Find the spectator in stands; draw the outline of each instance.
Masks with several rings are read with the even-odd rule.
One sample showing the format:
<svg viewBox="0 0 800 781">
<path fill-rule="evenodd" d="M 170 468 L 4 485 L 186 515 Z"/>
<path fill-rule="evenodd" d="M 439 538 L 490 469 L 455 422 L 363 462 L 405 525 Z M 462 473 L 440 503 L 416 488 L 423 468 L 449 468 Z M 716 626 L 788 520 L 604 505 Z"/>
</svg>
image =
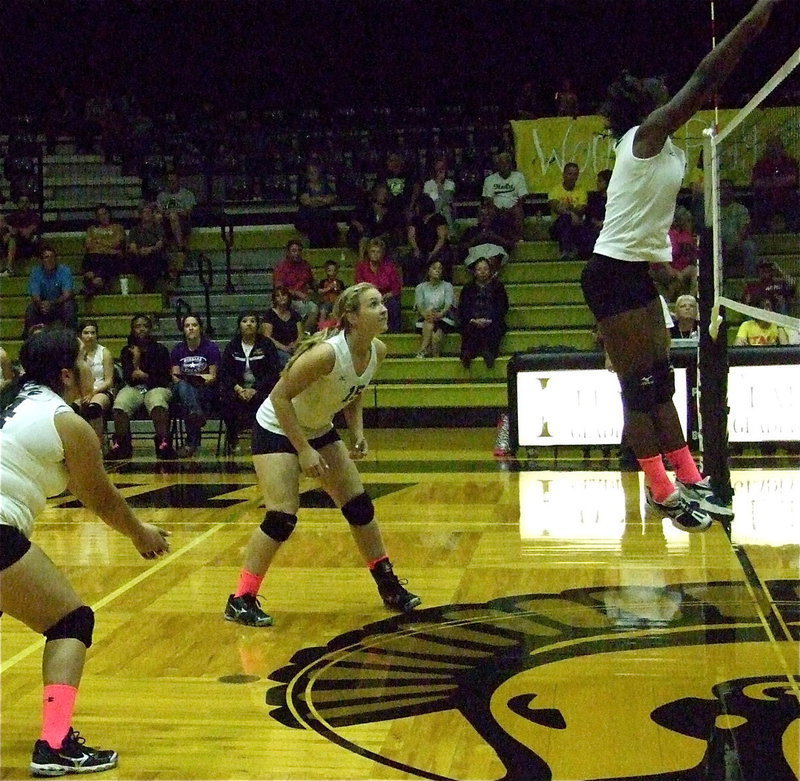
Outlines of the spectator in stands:
<svg viewBox="0 0 800 781">
<path fill-rule="evenodd" d="M 774 323 L 756 318 L 743 321 L 739 328 L 733 346 L 772 346 L 789 344 L 789 339 L 785 330 Z M 772 302 L 768 295 L 754 301 L 753 305 L 767 311 L 773 311 Z"/>
<path fill-rule="evenodd" d="M 112 222 L 112 217 L 109 207 L 105 204 L 99 204 L 95 210 L 95 223 L 87 228 L 85 242 L 85 253 L 83 263 L 83 273 L 84 295 L 92 296 L 103 291 L 110 278 L 124 271 L 123 265 L 125 254 L 126 238 L 125 229 L 121 224 Z"/>
<path fill-rule="evenodd" d="M 800 181 L 800 168 L 797 160 L 787 153 L 780 135 L 772 134 L 767 138 L 763 155 L 758 159 L 753 169 L 751 184 L 753 195 L 753 222 L 755 232 L 779 232 L 783 230 L 793 231 L 797 229 L 800 222 L 798 188 Z"/>
<path fill-rule="evenodd" d="M 319 317 L 318 328 L 325 328 L 330 319 L 331 313 L 337 298 L 345 290 L 345 283 L 338 277 L 339 269 L 339 264 L 334 260 L 328 260 L 324 266 L 324 271 L 325 275 L 317 284 L 317 294 L 319 301 Z"/>
<path fill-rule="evenodd" d="M 756 249 L 753 240 L 749 238 L 751 223 L 750 214 L 747 208 L 736 200 L 733 184 L 730 179 L 721 179 L 720 184 L 720 223 L 723 258 L 727 275 L 739 274 L 752 275 L 756 270 Z"/>
<path fill-rule="evenodd" d="M 570 78 L 563 78 L 560 89 L 555 93 L 555 103 L 556 115 L 560 117 L 570 117 L 577 118 L 579 113 L 578 102 L 578 97 L 572 86 Z"/>
<path fill-rule="evenodd" d="M 91 392 L 76 400 L 81 415 L 89 422 L 96 434 L 102 451 L 104 449 L 105 440 L 104 433 L 104 418 L 109 413 L 113 401 L 114 385 L 114 368 L 113 357 L 109 349 L 98 342 L 99 328 L 96 320 L 84 320 L 79 323 L 78 334 L 84 346 L 86 359 L 93 376 L 93 386 Z"/>
<path fill-rule="evenodd" d="M 131 418 L 144 406 L 153 423 L 155 452 L 159 459 L 171 459 L 176 456 L 169 439 L 169 405 L 172 394 L 172 383 L 169 351 L 152 336 L 152 320 L 147 314 L 135 314 L 131 320 L 129 337 L 120 354 L 123 385 L 115 396 L 112 412 L 115 432 L 108 453 L 108 459 L 126 459 L 132 456 Z"/>
<path fill-rule="evenodd" d="M 10 276 L 16 272 L 18 263 L 36 256 L 39 252 L 41 225 L 40 215 L 33 209 L 27 196 L 23 196 L 18 199 L 16 208 L 4 217 L 7 231 L 5 261 L 5 266 L 0 272 L 0 276 Z"/>
<path fill-rule="evenodd" d="M 583 217 L 583 226 L 579 233 L 578 246 L 578 253 L 580 257 L 587 258 L 591 256 L 597 238 L 604 223 L 607 198 L 607 190 L 612 172 L 609 168 L 599 171 L 596 178 L 596 190 L 587 192 L 587 201 Z"/>
<path fill-rule="evenodd" d="M 696 298 L 690 294 L 684 294 L 677 298 L 675 304 L 675 315 L 672 326 L 669 329 L 670 335 L 672 339 L 696 339 L 699 335 L 699 328 L 700 324 L 699 320 L 698 305 Z"/>
<path fill-rule="evenodd" d="M 313 273 L 310 265 L 302 256 L 302 243 L 296 239 L 292 239 L 287 244 L 285 256 L 275 268 L 273 274 L 273 285 L 286 288 L 290 294 L 293 309 L 300 315 L 304 330 L 309 333 L 313 333 L 316 329 L 319 313 L 319 309 L 314 299 L 314 282 Z"/>
<path fill-rule="evenodd" d="M 357 264 L 355 275 L 355 283 L 367 282 L 375 286 L 380 292 L 388 313 L 388 332 L 395 333 L 400 332 L 402 326 L 401 319 L 401 304 L 402 280 L 400 269 L 386 254 L 386 244 L 380 238 L 373 238 L 367 244 L 367 256 Z"/>
<path fill-rule="evenodd" d="M 130 265 L 136 275 L 140 278 L 145 292 L 153 292 L 159 280 L 163 277 L 167 264 L 165 252 L 165 243 L 163 230 L 156 216 L 156 211 L 152 203 L 143 203 L 139 210 L 140 222 L 129 231 L 128 240 L 128 253 L 130 257 Z"/>
<path fill-rule="evenodd" d="M 476 245 L 471 247 L 464 261 L 465 267 L 471 271 L 474 264 L 480 260 L 485 259 L 489 261 L 492 276 L 498 275 L 502 267 L 508 260 L 508 255 L 502 246 L 490 243 Z"/>
<path fill-rule="evenodd" d="M 455 330 L 454 290 L 451 283 L 443 279 L 443 266 L 441 261 L 434 259 L 428 266 L 427 279 L 416 286 L 414 308 L 419 317 L 414 327 L 421 333 L 421 343 L 416 358 L 440 357 L 442 344 L 445 335 Z"/>
<path fill-rule="evenodd" d="M 769 299 L 772 310 L 783 314 L 789 314 L 796 293 L 797 279 L 787 274 L 783 270 L 776 262 L 764 259 L 757 263 L 758 280 L 746 285 L 744 292 L 744 303 L 755 306 L 757 301 L 765 298 Z"/>
<path fill-rule="evenodd" d="M 535 119 L 541 116 L 541 110 L 535 84 L 530 81 L 523 84 L 515 101 L 515 117 L 518 119 Z"/>
<path fill-rule="evenodd" d="M 186 442 L 178 451 L 178 458 L 191 458 L 201 445 L 202 429 L 210 413 L 217 394 L 216 386 L 218 370 L 221 359 L 219 347 L 212 341 L 205 337 L 201 318 L 194 315 L 187 315 L 182 322 L 183 339 L 170 352 L 171 371 L 174 384 L 173 391 L 175 397 L 182 409 L 186 431 Z"/>
<path fill-rule="evenodd" d="M 588 196 L 585 189 L 577 184 L 580 173 L 579 165 L 573 162 L 567 162 L 563 169 L 561 183 L 552 188 L 548 195 L 549 204 L 553 220 L 550 230 L 551 237 L 558 242 L 562 258 L 574 259 L 578 254 L 580 238 Z"/>
<path fill-rule="evenodd" d="M 672 225 L 668 233 L 671 244 L 672 259 L 670 263 L 653 263 L 650 267 L 652 277 L 661 293 L 668 302 L 676 301 L 678 296 L 687 293 L 695 296 L 697 292 L 697 263 L 699 254 L 697 237 L 693 230 L 691 211 L 684 207 L 676 206 Z"/>
<path fill-rule="evenodd" d="M 408 173 L 405 158 L 398 152 L 390 152 L 387 156 L 384 172 L 380 182 L 386 185 L 389 193 L 388 207 L 398 232 L 396 238 L 397 242 L 402 242 L 405 237 L 405 230 L 410 220 L 415 203 L 421 192 L 420 183 L 415 181 L 410 173 Z"/>
<path fill-rule="evenodd" d="M 243 425 L 252 426 L 256 412 L 277 381 L 282 367 L 274 343 L 260 333 L 261 318 L 254 310 L 244 310 L 238 317 L 238 334 L 231 339 L 224 349 L 219 370 L 219 389 L 221 413 L 226 425 L 226 449 L 229 454 L 237 451 L 239 434 Z"/>
<path fill-rule="evenodd" d="M 434 159 L 430 178 L 423 184 L 423 193 L 433 200 L 436 212 L 444 217 L 449 228 L 452 229 L 454 222 L 454 204 L 456 187 L 454 180 L 448 177 L 448 166 L 446 157 L 441 156 Z"/>
<path fill-rule="evenodd" d="M 188 243 L 191 230 L 191 216 L 196 203 L 196 198 L 193 192 L 181 185 L 178 174 L 174 171 L 168 173 L 166 177 L 165 189 L 158 193 L 156 200 L 157 206 L 163 218 L 167 248 L 183 251 L 188 250 Z"/>
<path fill-rule="evenodd" d="M 416 284 L 422 277 L 425 271 L 435 259 L 441 262 L 445 280 L 452 280 L 453 254 L 449 239 L 449 229 L 445 217 L 437 212 L 434 201 L 427 195 L 423 194 L 417 199 L 412 219 L 407 231 L 408 243 L 411 249 L 404 268 L 404 277 L 407 284 Z"/>
<path fill-rule="evenodd" d="M 320 165 L 316 162 L 309 162 L 306 167 L 304 183 L 298 196 L 299 205 L 295 227 L 301 232 L 307 235 L 310 248 L 339 246 L 339 231 L 335 215 L 332 210 L 337 200 L 336 192 L 322 172 Z"/>
<path fill-rule="evenodd" d="M 367 242 L 372 238 L 380 238 L 389 246 L 393 248 L 399 244 L 398 232 L 403 223 L 398 220 L 396 213 L 389 209 L 390 194 L 388 188 L 385 184 L 379 183 L 373 187 L 368 200 L 353 212 L 347 234 L 346 242 L 349 247 L 357 251 L 359 257 L 363 257 L 366 253 Z"/>
<path fill-rule="evenodd" d="M 529 192 L 523 173 L 513 170 L 513 160 L 511 154 L 504 152 L 497 155 L 496 160 L 497 170 L 484 179 L 482 194 L 484 201 L 495 209 L 493 218 L 495 230 L 502 235 L 509 237 L 514 244 L 521 240 L 524 215 L 523 204 Z"/>
<path fill-rule="evenodd" d="M 273 306 L 265 313 L 261 326 L 261 334 L 272 342 L 277 350 L 281 370 L 288 362 L 304 332 L 301 316 L 297 312 L 291 305 L 291 298 L 289 290 L 280 284 L 273 288 L 271 296 Z"/>
<path fill-rule="evenodd" d="M 74 331 L 77 325 L 77 315 L 74 297 L 74 287 L 71 269 L 58 261 L 55 249 L 48 245 L 43 245 L 41 249 L 41 262 L 31 269 L 28 284 L 31 301 L 25 312 L 24 325 L 26 335 L 32 325 L 40 323 L 47 325 L 58 323 Z"/>
<path fill-rule="evenodd" d="M 499 351 L 500 343 L 506 330 L 505 318 L 509 307 L 507 294 L 503 285 L 492 272 L 490 262 L 486 257 L 476 261 L 472 266 L 473 280 L 464 285 L 459 299 L 458 314 L 462 338 L 461 351 L 461 362 L 465 369 L 469 369 L 472 359 L 477 356 L 482 356 L 488 368 L 492 368 Z"/>
<path fill-rule="evenodd" d="M 516 243 L 511 235 L 498 232 L 494 219 L 494 207 L 485 201 L 478 206 L 476 224 L 465 228 L 460 237 L 458 257 L 465 262 L 471 248 L 484 244 L 493 244 L 502 247 L 506 254 L 512 251 Z M 503 227 L 502 223 L 499 227 Z"/>
</svg>

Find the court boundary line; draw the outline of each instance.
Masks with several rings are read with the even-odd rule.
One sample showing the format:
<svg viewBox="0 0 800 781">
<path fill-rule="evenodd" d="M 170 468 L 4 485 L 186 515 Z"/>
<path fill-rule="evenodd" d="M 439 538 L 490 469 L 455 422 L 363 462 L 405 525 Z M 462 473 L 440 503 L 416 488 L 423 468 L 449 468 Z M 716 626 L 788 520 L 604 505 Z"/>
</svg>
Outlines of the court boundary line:
<svg viewBox="0 0 800 781">
<path fill-rule="evenodd" d="M 152 575 L 161 571 L 173 561 L 199 545 L 225 526 L 229 526 L 233 521 L 237 520 L 240 513 L 256 504 L 256 500 L 249 500 L 227 521 L 217 523 L 179 549 L 159 559 L 155 563 L 90 606 L 95 613 Z M 8 659 L 0 662 L 0 675 L 5 672 L 44 646 L 46 640 L 41 637 Z M 262 501 L 259 497 L 258 502 Z"/>
</svg>

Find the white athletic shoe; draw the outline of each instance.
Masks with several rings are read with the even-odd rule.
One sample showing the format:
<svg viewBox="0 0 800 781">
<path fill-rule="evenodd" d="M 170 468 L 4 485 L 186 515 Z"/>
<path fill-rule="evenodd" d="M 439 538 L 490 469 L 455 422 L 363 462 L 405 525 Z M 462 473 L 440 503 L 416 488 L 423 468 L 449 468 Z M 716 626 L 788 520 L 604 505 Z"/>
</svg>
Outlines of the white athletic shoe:
<svg viewBox="0 0 800 781">
<path fill-rule="evenodd" d="M 676 528 L 689 533 L 701 532 L 705 531 L 710 527 L 712 520 L 708 513 L 701 509 L 697 502 L 685 499 L 678 489 L 663 502 L 656 502 L 653 498 L 649 487 L 645 487 L 645 494 L 647 506 L 658 513 L 663 517 L 668 517 Z"/>
<path fill-rule="evenodd" d="M 697 483 L 692 484 L 676 480 L 678 490 L 686 500 L 697 503 L 701 509 L 714 518 L 722 520 L 731 519 L 734 515 L 733 510 L 714 494 L 710 481 L 710 477 L 707 476 Z"/>
</svg>

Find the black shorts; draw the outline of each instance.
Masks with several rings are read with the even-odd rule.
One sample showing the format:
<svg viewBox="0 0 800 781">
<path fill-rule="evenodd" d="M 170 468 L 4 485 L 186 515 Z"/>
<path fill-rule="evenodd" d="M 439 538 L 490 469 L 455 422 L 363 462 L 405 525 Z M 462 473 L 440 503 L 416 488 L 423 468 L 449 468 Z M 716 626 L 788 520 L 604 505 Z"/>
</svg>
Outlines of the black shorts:
<svg viewBox="0 0 800 781">
<path fill-rule="evenodd" d="M 287 436 L 275 433 L 265 429 L 256 422 L 253 428 L 253 434 L 251 447 L 252 455 L 279 453 L 287 453 L 297 455 L 297 451 Z M 314 450 L 319 450 L 323 447 L 341 439 L 336 429 L 334 428 L 317 438 L 310 439 L 309 443 Z"/>
<path fill-rule="evenodd" d="M 650 276 L 648 263 L 618 260 L 594 253 L 582 271 L 581 286 L 587 304 L 597 321 L 628 311 L 646 306 L 653 300 L 658 298 L 658 292 Z"/>
<path fill-rule="evenodd" d="M 22 532 L 15 527 L 5 524 L 0 524 L 0 571 L 3 571 L 21 559 L 28 551 L 31 547 L 31 542 Z"/>
</svg>

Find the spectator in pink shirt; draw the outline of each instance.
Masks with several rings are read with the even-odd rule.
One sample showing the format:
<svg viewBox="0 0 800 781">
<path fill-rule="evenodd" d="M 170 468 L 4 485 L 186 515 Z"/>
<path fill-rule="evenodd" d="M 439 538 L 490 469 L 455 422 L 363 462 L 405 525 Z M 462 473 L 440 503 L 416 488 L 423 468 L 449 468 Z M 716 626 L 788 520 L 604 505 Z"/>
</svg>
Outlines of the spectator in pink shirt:
<svg viewBox="0 0 800 781">
<path fill-rule="evenodd" d="M 284 287 L 289 291 L 292 301 L 292 307 L 300 316 L 303 322 L 303 327 L 306 332 L 313 333 L 316 329 L 319 313 L 319 309 L 313 297 L 314 293 L 314 278 L 310 264 L 302 256 L 302 243 L 296 239 L 292 239 L 287 244 L 286 256 L 275 268 L 273 274 L 273 287 Z"/>
<path fill-rule="evenodd" d="M 388 312 L 388 331 L 395 333 L 401 331 L 401 306 L 400 297 L 402 289 L 402 281 L 399 268 L 390 258 L 386 257 L 386 245 L 382 239 L 374 238 L 367 243 L 367 257 L 360 261 L 356 268 L 355 275 L 355 283 L 366 282 L 373 284 L 381 293 Z"/>
</svg>

